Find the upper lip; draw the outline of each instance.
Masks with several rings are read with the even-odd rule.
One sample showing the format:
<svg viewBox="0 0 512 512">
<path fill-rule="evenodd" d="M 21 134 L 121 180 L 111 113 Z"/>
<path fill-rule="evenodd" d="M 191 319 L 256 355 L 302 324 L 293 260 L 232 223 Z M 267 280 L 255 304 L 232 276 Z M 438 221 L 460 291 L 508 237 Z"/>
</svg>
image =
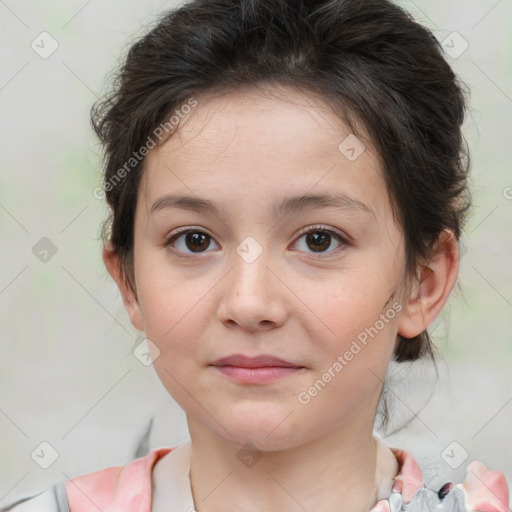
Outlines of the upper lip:
<svg viewBox="0 0 512 512">
<path fill-rule="evenodd" d="M 302 366 L 298 365 L 270 355 L 261 355 L 254 357 L 249 357 L 242 354 L 236 354 L 218 359 L 210 364 L 214 366 L 232 366 L 249 368 L 272 367 L 286 367 L 301 368 Z"/>
</svg>

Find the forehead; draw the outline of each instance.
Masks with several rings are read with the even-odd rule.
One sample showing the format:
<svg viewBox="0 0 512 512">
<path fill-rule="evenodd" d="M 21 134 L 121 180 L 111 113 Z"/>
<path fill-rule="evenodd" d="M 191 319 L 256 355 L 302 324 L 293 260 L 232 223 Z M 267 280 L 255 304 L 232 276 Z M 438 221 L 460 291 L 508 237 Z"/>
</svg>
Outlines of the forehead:
<svg viewBox="0 0 512 512">
<path fill-rule="evenodd" d="M 146 158 L 144 174 L 139 195 L 145 204 L 147 215 L 155 200 L 165 192 L 194 194 L 229 201 L 260 201 L 272 197 L 282 197 L 288 194 L 317 193 L 337 191 L 373 205 L 373 209 L 387 209 L 387 194 L 378 157 L 364 131 L 358 129 L 358 137 L 364 150 L 357 159 L 352 160 L 339 148 L 348 137 L 354 137 L 350 128 L 335 114 L 327 103 L 315 95 L 292 89 L 282 87 L 259 89 L 240 89 L 218 96 L 197 96 L 197 103 L 176 132 L 165 144 L 150 151 Z"/>
</svg>

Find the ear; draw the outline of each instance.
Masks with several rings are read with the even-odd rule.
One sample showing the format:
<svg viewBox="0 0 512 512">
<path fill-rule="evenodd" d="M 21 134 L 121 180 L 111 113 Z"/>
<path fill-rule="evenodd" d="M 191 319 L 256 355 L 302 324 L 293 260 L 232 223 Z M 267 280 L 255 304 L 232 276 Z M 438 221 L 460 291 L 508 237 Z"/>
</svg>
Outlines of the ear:
<svg viewBox="0 0 512 512">
<path fill-rule="evenodd" d="M 144 331 L 142 316 L 136 293 L 129 284 L 128 280 L 123 271 L 120 258 L 113 248 L 111 242 L 106 242 L 103 247 L 102 256 L 105 265 L 109 273 L 117 284 L 122 296 L 124 305 L 129 315 L 132 324 L 138 331 Z"/>
<path fill-rule="evenodd" d="M 436 243 L 432 257 L 426 264 L 420 267 L 416 282 L 413 286 L 398 324 L 398 333 L 405 338 L 412 338 L 418 335 L 426 329 L 441 311 L 447 300 L 456 282 L 459 266 L 459 249 L 457 241 L 452 231 L 445 229 L 440 235 Z"/>
</svg>

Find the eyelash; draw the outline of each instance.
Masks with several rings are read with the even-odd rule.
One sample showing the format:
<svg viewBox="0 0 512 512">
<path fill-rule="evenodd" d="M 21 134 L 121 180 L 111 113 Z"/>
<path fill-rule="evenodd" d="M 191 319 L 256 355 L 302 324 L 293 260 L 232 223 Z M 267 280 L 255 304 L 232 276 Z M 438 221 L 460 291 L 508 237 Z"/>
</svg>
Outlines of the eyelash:
<svg viewBox="0 0 512 512">
<path fill-rule="evenodd" d="M 320 258 L 327 257 L 338 254 L 342 250 L 344 246 L 350 245 L 345 235 L 339 231 L 322 225 L 314 225 L 303 228 L 297 233 L 296 237 L 298 239 L 305 235 L 312 233 L 326 233 L 332 236 L 341 244 L 331 251 L 317 252 L 307 252 L 311 255 L 315 255 Z M 171 245 L 180 237 L 189 233 L 197 233 L 204 234 L 212 240 L 214 238 L 199 229 L 188 227 L 183 227 L 178 229 L 168 237 L 164 245 L 166 247 Z M 195 253 L 184 253 L 175 249 L 173 251 L 180 257 L 188 258 L 211 251 L 206 250 Z"/>
</svg>

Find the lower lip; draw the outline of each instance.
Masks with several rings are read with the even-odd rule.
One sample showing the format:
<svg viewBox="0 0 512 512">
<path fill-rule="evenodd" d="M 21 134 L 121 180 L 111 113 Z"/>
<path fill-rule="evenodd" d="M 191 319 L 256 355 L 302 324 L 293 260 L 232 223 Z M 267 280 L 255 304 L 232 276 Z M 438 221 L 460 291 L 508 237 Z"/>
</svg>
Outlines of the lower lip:
<svg viewBox="0 0 512 512">
<path fill-rule="evenodd" d="M 263 384 L 275 381 L 294 374 L 295 374 L 303 368 L 291 367 L 266 367 L 252 368 L 229 366 L 215 366 L 221 373 L 240 383 L 249 384 Z"/>
</svg>

